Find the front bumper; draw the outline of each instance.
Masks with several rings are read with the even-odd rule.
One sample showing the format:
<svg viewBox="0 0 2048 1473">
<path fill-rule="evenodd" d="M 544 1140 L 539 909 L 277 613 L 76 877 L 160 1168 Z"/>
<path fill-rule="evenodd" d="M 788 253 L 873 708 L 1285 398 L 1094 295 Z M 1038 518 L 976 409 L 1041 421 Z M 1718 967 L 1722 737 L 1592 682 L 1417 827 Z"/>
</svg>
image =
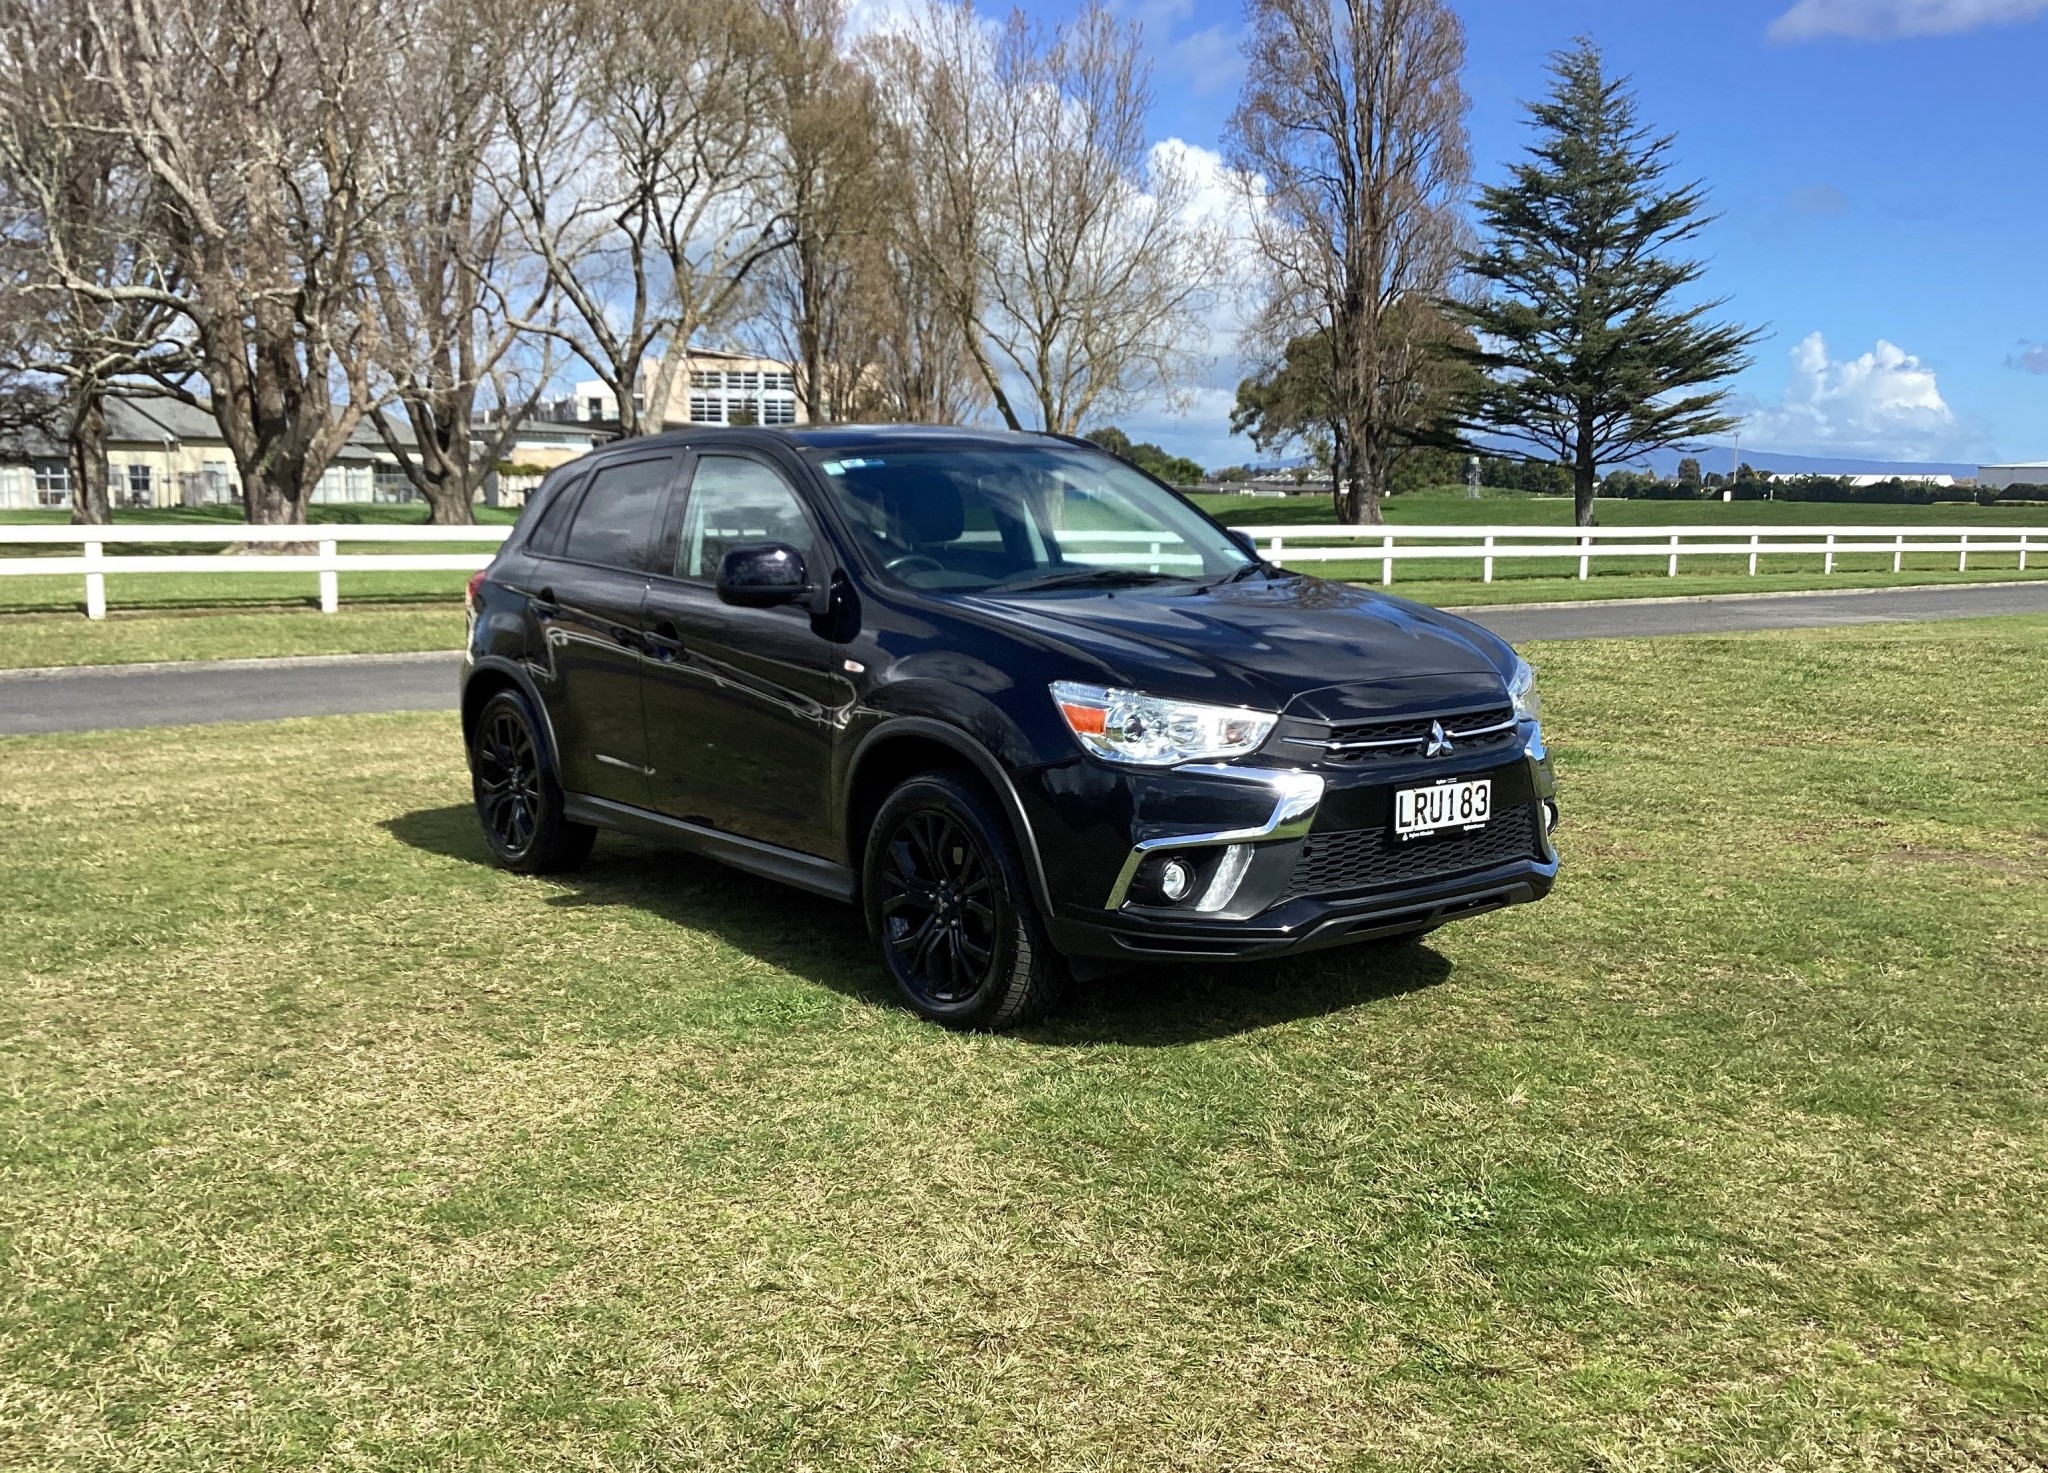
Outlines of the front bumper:
<svg viewBox="0 0 2048 1473">
<path fill-rule="evenodd" d="M 1525 722 L 1513 747 L 1463 759 L 1386 762 L 1361 770 L 1245 764 L 1120 771 L 1089 759 L 1038 770 L 1020 789 L 1052 894 L 1048 926 L 1054 945 L 1068 956 L 1127 959 L 1252 959 L 1427 929 L 1454 919 L 1540 898 L 1550 891 L 1560 862 L 1551 835 L 1557 816 L 1554 777 L 1537 726 Z M 1399 787 L 1485 776 L 1494 781 L 1494 818 L 1476 841 L 1418 840 L 1411 849 L 1391 839 L 1393 794 Z M 1194 879 L 1181 899 L 1166 901 L 1158 881 L 1160 865 L 1178 859 Z M 1354 864 L 1328 862 L 1347 851 L 1359 857 Z"/>
</svg>

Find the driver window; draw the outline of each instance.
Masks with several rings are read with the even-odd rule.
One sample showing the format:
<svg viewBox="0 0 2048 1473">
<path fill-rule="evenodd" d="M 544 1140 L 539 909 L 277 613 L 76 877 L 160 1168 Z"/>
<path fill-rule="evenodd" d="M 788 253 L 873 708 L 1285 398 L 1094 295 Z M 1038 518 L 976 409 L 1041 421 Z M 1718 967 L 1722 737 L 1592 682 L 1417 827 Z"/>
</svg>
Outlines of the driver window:
<svg viewBox="0 0 2048 1473">
<path fill-rule="evenodd" d="M 815 569 L 817 560 L 815 539 L 796 493 L 777 471 L 759 462 L 738 456 L 709 454 L 699 457 L 687 497 L 675 568 L 676 577 L 706 582 L 715 581 L 724 553 L 743 546 L 768 542 L 786 543 L 800 551 L 807 567 Z"/>
</svg>

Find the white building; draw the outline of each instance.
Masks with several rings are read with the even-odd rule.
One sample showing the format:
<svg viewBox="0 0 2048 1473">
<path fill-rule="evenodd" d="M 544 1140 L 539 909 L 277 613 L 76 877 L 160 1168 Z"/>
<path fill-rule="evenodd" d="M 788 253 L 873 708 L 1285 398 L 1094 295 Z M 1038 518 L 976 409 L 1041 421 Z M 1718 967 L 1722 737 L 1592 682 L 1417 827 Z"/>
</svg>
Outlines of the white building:
<svg viewBox="0 0 2048 1473">
<path fill-rule="evenodd" d="M 130 399 L 111 396 L 106 404 L 109 499 L 115 508 L 162 508 L 233 504 L 242 500 L 239 472 L 217 424 L 208 410 L 166 398 Z M 310 499 L 315 504 L 404 503 L 416 499 L 411 483 L 372 425 L 361 422 L 323 473 Z M 72 504 L 72 486 L 64 444 L 30 431 L 0 440 L 0 509 L 64 509 Z M 545 470 L 586 452 L 604 439 L 603 433 L 574 425 L 527 421 L 507 456 L 513 464 Z M 402 414 L 395 417 L 401 443 L 411 439 Z"/>
<path fill-rule="evenodd" d="M 1978 486 L 2002 490 L 2013 485 L 2048 485 L 2048 461 L 1978 466 L 1976 479 Z"/>
<path fill-rule="evenodd" d="M 687 371 L 678 374 L 671 387 L 668 404 L 661 417 L 663 425 L 748 423 L 785 426 L 808 422 L 797 396 L 794 376 L 788 364 L 780 360 L 702 349 L 689 352 Z M 617 398 L 598 380 L 583 380 L 574 385 L 573 414 L 577 422 L 618 420 Z M 636 407 L 644 411 L 659 364 L 650 360 L 640 366 L 640 392 L 635 395 Z"/>
</svg>

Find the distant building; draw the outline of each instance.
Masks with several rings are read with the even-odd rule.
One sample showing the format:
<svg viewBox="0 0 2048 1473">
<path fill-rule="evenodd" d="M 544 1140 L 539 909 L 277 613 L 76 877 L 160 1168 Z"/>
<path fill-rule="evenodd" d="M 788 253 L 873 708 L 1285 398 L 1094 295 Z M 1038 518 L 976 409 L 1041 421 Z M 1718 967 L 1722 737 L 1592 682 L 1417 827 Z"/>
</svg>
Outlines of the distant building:
<svg viewBox="0 0 2048 1473">
<path fill-rule="evenodd" d="M 243 495 L 234 460 L 210 411 L 168 398 L 112 398 L 106 402 L 109 499 L 115 508 L 192 507 L 240 503 Z M 363 420 L 323 473 L 310 499 L 315 504 L 405 503 L 416 499 L 416 492 L 372 424 Z M 65 445 L 46 436 L 32 433 L 0 441 L 0 509 L 69 509 L 73 492 Z M 545 470 L 586 452 L 606 437 L 598 430 L 577 425 L 528 420 L 504 459 L 513 464 Z M 402 413 L 391 417 L 402 445 L 411 439 Z M 479 494 L 496 491 L 495 477 Z"/>
<path fill-rule="evenodd" d="M 1903 484 L 1916 484 L 1939 488 L 1949 488 L 1957 485 L 1957 478 L 1948 474 L 1910 474 L 1898 475 L 1852 474 L 1838 477 L 1844 484 L 1858 488 L 1886 484 L 1896 481 Z"/>
<path fill-rule="evenodd" d="M 693 424 L 729 424 L 792 425 L 806 423 L 809 419 L 798 397 L 791 365 L 771 358 L 703 349 L 690 351 L 686 369 L 675 376 L 661 420 L 664 428 Z M 552 406 L 554 413 L 566 420 L 585 423 L 618 421 L 618 405 L 615 395 L 598 380 L 577 382 L 572 400 Z M 652 359 L 642 364 L 634 404 L 644 413 L 660 365 Z"/>
<path fill-rule="evenodd" d="M 1976 481 L 1980 487 L 2002 490 L 2013 485 L 2048 485 L 2048 461 L 1978 466 Z"/>
</svg>

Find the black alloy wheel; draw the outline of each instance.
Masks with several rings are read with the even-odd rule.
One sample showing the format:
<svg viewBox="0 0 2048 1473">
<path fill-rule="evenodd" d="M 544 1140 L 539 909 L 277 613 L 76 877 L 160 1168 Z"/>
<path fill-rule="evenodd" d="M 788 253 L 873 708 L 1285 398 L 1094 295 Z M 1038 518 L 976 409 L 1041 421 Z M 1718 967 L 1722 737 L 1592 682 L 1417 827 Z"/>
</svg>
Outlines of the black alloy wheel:
<svg viewBox="0 0 2048 1473">
<path fill-rule="evenodd" d="M 907 813 L 888 836 L 883 873 L 884 888 L 881 909 L 885 944 L 890 948 L 900 982 L 924 1001 L 938 1007 L 958 1006 L 983 990 L 996 956 L 996 918 L 989 861 L 978 842 L 949 812 L 927 807 Z"/>
<path fill-rule="evenodd" d="M 966 779 L 951 773 L 931 773 L 909 780 L 886 799 L 869 833 L 863 889 L 870 927 L 881 943 L 884 963 L 906 1000 L 920 1014 L 959 1028 L 1011 1028 L 1040 1014 L 1057 995 L 1066 970 L 1045 939 L 1007 829 Z"/>
<path fill-rule="evenodd" d="M 523 697 L 509 689 L 491 697 L 477 717 L 471 744 L 473 791 L 480 826 L 496 860 L 505 867 L 523 873 L 540 873 L 572 868 L 586 857 L 596 834 L 594 828 L 569 822 L 564 813 L 560 790 L 546 761 L 531 711 Z"/>
</svg>

